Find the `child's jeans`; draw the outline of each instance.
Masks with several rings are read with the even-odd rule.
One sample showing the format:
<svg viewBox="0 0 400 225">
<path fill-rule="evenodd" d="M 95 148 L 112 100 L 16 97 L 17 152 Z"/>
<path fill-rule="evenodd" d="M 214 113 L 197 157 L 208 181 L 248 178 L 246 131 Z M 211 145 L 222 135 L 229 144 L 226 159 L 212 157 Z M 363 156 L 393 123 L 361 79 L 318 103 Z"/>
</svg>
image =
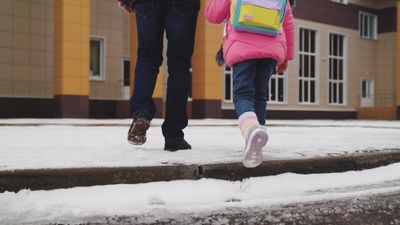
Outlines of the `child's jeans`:
<svg viewBox="0 0 400 225">
<path fill-rule="evenodd" d="M 276 61 L 269 58 L 267 59 L 253 59 L 238 63 L 233 66 L 233 97 L 236 113 L 238 117 L 244 113 L 250 111 L 256 113 L 260 125 L 265 125 L 266 110 L 268 89 L 269 81 L 273 73 L 276 73 Z"/>
</svg>

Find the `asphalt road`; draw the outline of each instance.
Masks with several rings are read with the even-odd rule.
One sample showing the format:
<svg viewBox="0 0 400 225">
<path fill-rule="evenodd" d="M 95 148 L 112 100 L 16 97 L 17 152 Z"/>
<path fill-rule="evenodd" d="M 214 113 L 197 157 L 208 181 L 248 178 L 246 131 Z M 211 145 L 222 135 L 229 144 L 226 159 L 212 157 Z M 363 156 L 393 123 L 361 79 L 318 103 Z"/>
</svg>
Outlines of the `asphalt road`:
<svg viewBox="0 0 400 225">
<path fill-rule="evenodd" d="M 240 207 L 230 207 L 220 211 L 215 211 L 207 213 L 201 213 L 195 212 L 182 214 L 170 212 L 155 212 L 145 215 L 117 217 L 99 218 L 91 218 L 97 222 L 75 223 L 82 225 L 131 225 L 135 224 L 150 225 L 185 224 L 185 225 L 228 224 L 243 224 L 256 225 L 263 224 L 267 225 L 271 224 L 276 225 L 400 225 L 400 191 L 390 193 L 370 195 L 368 196 L 347 198 L 335 200 L 311 202 L 286 205 L 255 207 L 246 208 Z"/>
</svg>

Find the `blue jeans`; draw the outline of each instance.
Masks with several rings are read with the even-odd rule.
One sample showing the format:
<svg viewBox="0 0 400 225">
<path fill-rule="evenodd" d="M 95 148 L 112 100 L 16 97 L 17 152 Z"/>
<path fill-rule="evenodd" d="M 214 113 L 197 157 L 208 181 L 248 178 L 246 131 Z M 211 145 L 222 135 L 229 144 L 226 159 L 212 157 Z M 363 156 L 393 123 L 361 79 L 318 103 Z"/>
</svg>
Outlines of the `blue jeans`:
<svg viewBox="0 0 400 225">
<path fill-rule="evenodd" d="M 238 63 L 233 66 L 233 99 L 237 116 L 239 116 L 246 112 L 254 112 L 257 116 L 258 120 L 261 125 L 265 125 L 266 110 L 269 81 L 273 73 L 275 73 L 276 67 L 276 61 L 272 59 L 253 59 Z"/>
<path fill-rule="evenodd" d="M 200 6 L 200 0 L 147 0 L 138 2 L 135 7 L 135 11 L 137 23 L 138 45 L 138 56 L 135 70 L 134 91 L 130 101 L 130 110 L 134 119 L 138 113 L 144 113 L 149 120 L 153 119 L 156 112 L 156 107 L 152 97 L 160 67 L 163 60 L 164 31 L 166 31 L 166 37 L 168 42 L 167 51 L 168 76 L 167 85 L 166 110 L 165 120 L 162 126 L 163 135 L 167 139 L 182 139 L 184 136 L 183 129 L 187 126 L 188 122 L 186 107 L 189 92 L 191 63 L 194 47 L 194 42 L 198 11 Z"/>
</svg>

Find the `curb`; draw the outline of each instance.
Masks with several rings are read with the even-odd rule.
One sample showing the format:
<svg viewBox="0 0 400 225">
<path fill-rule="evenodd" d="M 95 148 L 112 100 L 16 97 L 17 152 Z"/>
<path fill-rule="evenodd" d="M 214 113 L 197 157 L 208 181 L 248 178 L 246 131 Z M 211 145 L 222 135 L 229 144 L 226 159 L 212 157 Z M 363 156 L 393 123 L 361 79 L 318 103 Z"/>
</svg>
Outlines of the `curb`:
<svg viewBox="0 0 400 225">
<path fill-rule="evenodd" d="M 108 185 L 117 184 L 131 184 L 177 180 L 194 180 L 202 178 L 209 178 L 231 180 L 239 180 L 251 177 L 267 176 L 290 172 L 303 174 L 318 173 L 329 173 L 368 169 L 374 168 L 400 162 L 400 149 L 389 149 L 378 151 L 352 154 L 340 156 L 312 158 L 304 159 L 274 160 L 264 161 L 259 167 L 251 169 L 247 169 L 240 163 L 229 163 L 202 165 L 183 165 L 161 166 L 139 167 L 93 168 L 51 169 L 0 171 L 0 194 L 6 191 L 17 192 L 22 189 L 39 190 L 46 190 L 84 186 Z"/>
</svg>

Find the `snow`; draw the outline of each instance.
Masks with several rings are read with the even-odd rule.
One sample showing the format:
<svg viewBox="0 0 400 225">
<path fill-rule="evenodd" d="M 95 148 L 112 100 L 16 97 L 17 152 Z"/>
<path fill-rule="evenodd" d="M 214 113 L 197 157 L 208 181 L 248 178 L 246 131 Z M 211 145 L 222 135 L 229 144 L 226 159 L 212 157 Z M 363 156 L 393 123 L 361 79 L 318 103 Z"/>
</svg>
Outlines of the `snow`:
<svg viewBox="0 0 400 225">
<path fill-rule="evenodd" d="M 0 121 L 0 171 L 21 169 L 95 167 L 127 167 L 184 164 L 194 165 L 217 163 L 240 162 L 244 146 L 244 142 L 234 120 L 191 120 L 189 127 L 185 129 L 185 137 L 192 145 L 193 149 L 189 151 L 181 151 L 173 153 L 163 151 L 164 142 L 160 126 L 163 120 L 154 120 L 148 132 L 148 142 L 142 146 L 132 146 L 126 140 L 127 131 L 131 120 L 93 120 L 59 119 L 47 120 L 25 119 L 6 119 Z M 400 122 L 380 121 L 289 121 L 268 121 L 269 143 L 263 150 L 265 160 L 293 159 L 350 154 L 355 152 L 391 149 L 400 149 Z"/>
<path fill-rule="evenodd" d="M 396 192 L 400 191 L 400 163 L 384 167 L 362 171 L 353 171 L 342 173 L 304 175 L 288 173 L 275 176 L 252 178 L 241 181 L 234 182 L 210 179 L 204 179 L 196 181 L 181 181 L 159 182 L 131 185 L 116 185 L 72 188 L 47 191 L 34 191 L 24 190 L 17 193 L 6 192 L 0 195 L 0 224 L 33 224 L 45 221 L 59 221 L 99 216 L 130 215 L 143 215 L 157 212 L 158 217 L 161 211 L 165 214 L 175 212 L 198 212 L 223 209 L 227 207 L 239 207 L 266 206 L 334 199 L 349 197 L 365 196 L 374 194 Z"/>
</svg>

